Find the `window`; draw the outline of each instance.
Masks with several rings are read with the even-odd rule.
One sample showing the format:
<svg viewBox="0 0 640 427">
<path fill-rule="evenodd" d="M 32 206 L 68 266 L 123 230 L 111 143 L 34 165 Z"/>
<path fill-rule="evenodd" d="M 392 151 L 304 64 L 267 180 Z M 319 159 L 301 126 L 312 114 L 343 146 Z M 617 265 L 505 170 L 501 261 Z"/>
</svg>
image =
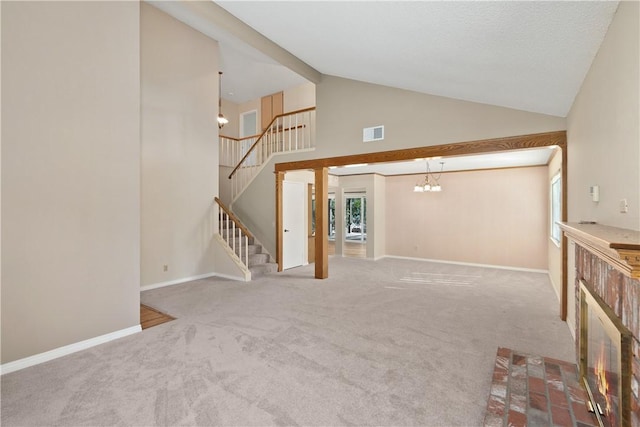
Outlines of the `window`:
<svg viewBox="0 0 640 427">
<path fill-rule="evenodd" d="M 561 231 L 558 224 L 562 219 L 561 215 L 562 209 L 562 181 L 560 171 L 551 179 L 551 187 L 550 196 L 551 200 L 550 205 L 550 236 L 556 245 L 560 247 L 561 235 Z"/>
</svg>

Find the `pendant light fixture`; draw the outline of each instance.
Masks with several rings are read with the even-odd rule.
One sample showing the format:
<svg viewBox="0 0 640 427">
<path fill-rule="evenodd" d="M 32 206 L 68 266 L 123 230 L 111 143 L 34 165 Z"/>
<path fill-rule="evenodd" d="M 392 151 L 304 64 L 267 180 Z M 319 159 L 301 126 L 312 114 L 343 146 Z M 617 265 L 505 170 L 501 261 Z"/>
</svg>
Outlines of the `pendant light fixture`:
<svg viewBox="0 0 640 427">
<path fill-rule="evenodd" d="M 429 166 L 429 162 L 427 159 L 426 168 L 426 172 L 425 177 L 423 181 L 418 183 L 414 187 L 414 192 L 439 192 L 443 190 L 439 182 L 444 166 L 444 162 L 440 162 L 441 169 L 437 176 L 432 173 Z"/>
<path fill-rule="evenodd" d="M 219 129 L 221 129 L 224 125 L 228 123 L 228 119 L 225 118 L 221 111 L 221 99 L 222 101 L 221 94 L 221 79 L 223 72 L 219 71 L 219 113 L 217 119 Z"/>
</svg>

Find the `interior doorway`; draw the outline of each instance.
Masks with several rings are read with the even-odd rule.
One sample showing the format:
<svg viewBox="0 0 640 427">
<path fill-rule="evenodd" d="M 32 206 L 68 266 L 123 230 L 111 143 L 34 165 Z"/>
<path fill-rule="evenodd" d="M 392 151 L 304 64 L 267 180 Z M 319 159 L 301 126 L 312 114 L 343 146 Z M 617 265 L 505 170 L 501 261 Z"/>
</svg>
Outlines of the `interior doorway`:
<svg viewBox="0 0 640 427">
<path fill-rule="evenodd" d="M 343 207 L 344 229 L 342 249 L 342 255 L 345 257 L 358 258 L 366 258 L 367 248 L 367 200 L 365 191 L 360 191 L 356 192 L 345 192 Z"/>
<path fill-rule="evenodd" d="M 347 193 L 345 196 L 345 226 L 346 228 L 344 238 L 345 242 L 356 242 L 361 244 L 365 244 L 367 235 L 366 230 L 366 197 L 365 193 Z"/>
</svg>

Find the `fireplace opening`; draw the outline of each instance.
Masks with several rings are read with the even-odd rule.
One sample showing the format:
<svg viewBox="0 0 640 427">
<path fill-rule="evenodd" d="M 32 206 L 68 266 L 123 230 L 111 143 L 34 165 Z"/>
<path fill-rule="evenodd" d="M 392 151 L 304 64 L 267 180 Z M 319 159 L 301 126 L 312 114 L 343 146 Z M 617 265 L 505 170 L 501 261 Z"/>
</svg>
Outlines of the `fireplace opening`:
<svg viewBox="0 0 640 427">
<path fill-rule="evenodd" d="M 628 426 L 630 422 L 630 397 L 631 347 L 631 335 L 612 311 L 600 298 L 589 290 L 585 283 L 580 281 L 580 371 L 581 377 L 590 399 L 589 408 L 596 416 L 601 426 L 606 427 Z"/>
</svg>

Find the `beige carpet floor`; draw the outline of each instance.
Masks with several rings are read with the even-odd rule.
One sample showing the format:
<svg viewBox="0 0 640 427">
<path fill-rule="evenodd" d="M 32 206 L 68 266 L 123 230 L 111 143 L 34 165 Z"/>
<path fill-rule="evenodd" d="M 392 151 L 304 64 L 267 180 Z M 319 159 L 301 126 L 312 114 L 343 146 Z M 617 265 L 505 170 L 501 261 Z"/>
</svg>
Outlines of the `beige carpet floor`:
<svg viewBox="0 0 640 427">
<path fill-rule="evenodd" d="M 1 377 L 1 425 L 282 425 L 471 426 L 482 425 L 497 347 L 573 361 L 574 351 L 568 326 L 559 320 L 557 298 L 545 274 L 390 259 L 375 261 L 331 257 L 329 280 L 313 280 L 313 265 L 266 276 L 248 284 L 213 278 L 144 292 L 141 301 L 178 318 L 173 321 L 103 345 Z"/>
</svg>

